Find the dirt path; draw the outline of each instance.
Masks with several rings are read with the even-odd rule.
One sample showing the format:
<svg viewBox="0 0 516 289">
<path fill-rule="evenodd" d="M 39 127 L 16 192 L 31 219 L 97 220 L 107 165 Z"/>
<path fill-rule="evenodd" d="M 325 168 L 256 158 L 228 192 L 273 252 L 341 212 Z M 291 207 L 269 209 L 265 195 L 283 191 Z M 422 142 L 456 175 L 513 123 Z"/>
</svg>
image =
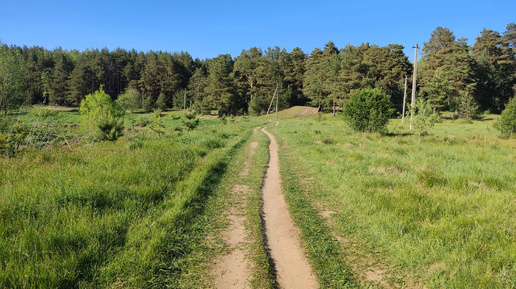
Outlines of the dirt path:
<svg viewBox="0 0 516 289">
<path fill-rule="evenodd" d="M 270 139 L 270 160 L 262 190 L 263 196 L 263 207 L 266 239 L 270 250 L 270 254 L 276 269 L 278 282 L 280 288 L 318 288 L 318 284 L 301 246 L 299 238 L 299 230 L 294 224 L 290 216 L 281 187 L 281 181 L 279 168 L 278 147 L 275 137 L 263 128 L 262 130 Z"/>
<path fill-rule="evenodd" d="M 246 257 L 248 242 L 247 238 L 248 234 L 245 227 L 245 217 L 246 197 L 250 188 L 246 185 L 235 184 L 231 192 L 233 200 L 236 200 L 235 204 L 229 209 L 229 213 L 227 217 L 230 223 L 225 232 L 225 240 L 230 250 L 229 254 L 222 257 L 217 264 L 215 271 L 215 288 L 226 289 L 235 289 L 250 288 L 249 280 L 251 279 L 251 263 Z M 243 165 L 242 171 L 239 173 L 239 177 L 244 178 L 248 175 L 249 169 L 247 160 Z M 255 150 L 258 146 L 257 142 L 250 143 L 249 158 L 255 154 Z"/>
<path fill-rule="evenodd" d="M 249 260 L 246 259 L 246 232 L 244 223 L 246 218 L 240 210 L 241 206 L 233 208 L 228 218 L 230 223 L 226 233 L 226 241 L 231 251 L 228 255 L 223 256 L 216 268 L 215 288 L 222 288 L 226 289 L 231 288 L 239 289 L 244 288 L 249 288 L 250 270 Z M 245 195 L 249 188 L 244 185 L 235 185 L 233 188 L 233 194 Z"/>
</svg>

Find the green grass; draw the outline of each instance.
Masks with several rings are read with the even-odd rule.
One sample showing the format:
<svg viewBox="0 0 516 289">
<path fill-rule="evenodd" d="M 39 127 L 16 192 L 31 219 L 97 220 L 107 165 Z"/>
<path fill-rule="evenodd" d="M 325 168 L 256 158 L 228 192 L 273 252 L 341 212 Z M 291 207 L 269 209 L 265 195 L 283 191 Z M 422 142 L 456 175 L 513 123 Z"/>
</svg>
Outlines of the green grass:
<svg viewBox="0 0 516 289">
<path fill-rule="evenodd" d="M 342 251 L 336 243 L 328 227 L 324 222 L 323 218 L 310 202 L 308 195 L 311 191 L 316 189 L 303 180 L 308 177 L 304 168 L 297 163 L 292 162 L 293 155 L 290 154 L 287 149 L 283 148 L 285 152 L 281 153 L 280 162 L 282 178 L 282 187 L 289 205 L 291 213 L 297 225 L 301 230 L 305 248 L 316 273 L 320 288 L 354 288 L 357 286 L 355 278 L 350 268 L 346 263 Z"/>
<path fill-rule="evenodd" d="M 277 285 L 264 242 L 261 215 L 261 183 L 268 159 L 267 138 L 260 132 L 253 134 L 252 129 L 263 124 L 263 118 L 214 119 L 203 119 L 195 131 L 182 130 L 179 111 L 163 112 L 166 135 L 158 137 L 149 128 L 133 124 L 153 114 L 127 114 L 125 136 L 115 142 L 87 143 L 81 139 L 78 111 L 43 112 L 32 110 L 27 112 L 9 116 L 8 122 L 20 121 L 33 130 L 34 144 L 12 158 L 0 158 L 0 287 L 13 288 L 163 288 L 203 288 L 212 286 L 210 272 L 214 260 L 225 251 L 222 234 L 227 223 L 222 214 L 231 198 L 232 185 L 241 182 L 250 188 L 246 206 L 247 228 L 251 233 L 250 257 L 255 265 L 251 285 L 255 288 L 273 288 Z M 516 226 L 513 219 L 515 212 L 516 141 L 499 138 L 493 125 L 498 116 L 487 116 L 481 121 L 442 120 L 420 143 L 401 120 L 391 120 L 388 134 L 357 134 L 350 131 L 340 117 L 334 118 L 329 114 L 300 118 L 307 108 L 297 108 L 280 114 L 280 125 L 268 127 L 279 141 L 283 185 L 294 219 L 301 229 L 303 241 L 322 288 L 374 286 L 379 284 L 365 278 L 365 271 L 372 267 L 384 270 L 384 282 L 394 286 L 421 286 L 433 288 L 510 288 L 516 287 Z M 249 144 L 254 141 L 261 143 L 252 157 L 248 156 Z M 249 172 L 245 179 L 237 176 L 247 160 Z"/>
<path fill-rule="evenodd" d="M 86 144 L 78 140 L 68 145 L 40 150 L 28 150 L 11 159 L 0 158 L 0 287 L 17 288 L 69 288 L 102 287 L 161 288 L 165 286 L 179 287 L 182 278 L 194 265 L 189 261 L 201 244 L 206 205 L 235 154 L 250 135 L 252 123 L 222 125 L 214 120 L 203 120 L 199 129 L 190 132 L 174 130 L 168 123 L 166 136 L 158 137 L 146 131 L 127 131 L 126 136 L 115 142 Z"/>
<path fill-rule="evenodd" d="M 282 172 L 299 177 L 297 181 L 284 180 L 289 186 L 306 182 L 313 183 L 310 191 L 291 190 L 290 203 L 294 211 L 304 211 L 297 218 L 301 228 L 305 227 L 305 241 L 309 246 L 322 246 L 323 240 L 312 241 L 308 229 L 313 226 L 303 224 L 303 217 L 312 209 L 332 212 L 329 222 L 333 234 L 340 238 L 344 256 L 364 254 L 391 269 L 386 278 L 388 283 L 402 285 L 411 282 L 433 288 L 511 288 L 516 286 L 516 244 L 514 216 L 516 212 L 515 200 L 516 152 L 514 140 L 501 140 L 493 126 L 494 119 L 468 123 L 446 120 L 436 125 L 431 134 L 418 143 L 418 137 L 409 133 L 408 123 L 403 124 L 398 120 L 391 121 L 388 135 L 370 134 L 356 134 L 350 131 L 341 119 L 325 115 L 325 120 L 307 119 L 282 119 L 279 125 L 271 130 L 286 148 L 280 151 L 283 161 Z M 324 267 L 315 266 L 321 276 L 326 273 Z M 360 282 L 366 286 L 370 282 L 359 276 Z M 308 206 L 295 200 L 307 198 Z M 360 258 L 347 258 L 358 263 Z M 302 170 L 304 174 L 295 173 Z"/>
</svg>

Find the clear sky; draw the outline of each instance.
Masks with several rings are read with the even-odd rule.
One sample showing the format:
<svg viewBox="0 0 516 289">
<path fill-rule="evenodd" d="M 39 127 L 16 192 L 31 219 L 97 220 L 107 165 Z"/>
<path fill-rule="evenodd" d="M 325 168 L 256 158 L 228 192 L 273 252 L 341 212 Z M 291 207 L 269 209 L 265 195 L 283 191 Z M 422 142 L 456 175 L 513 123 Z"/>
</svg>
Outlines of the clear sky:
<svg viewBox="0 0 516 289">
<path fill-rule="evenodd" d="M 407 56 L 413 61 L 414 55 L 413 46 L 417 43 L 422 47 L 434 29 L 439 26 L 450 28 L 457 38 L 466 37 L 471 46 L 483 28 L 504 32 L 507 24 L 516 21 L 516 0 L 484 1 L 475 0 L 465 1 L 404 1 L 400 0 L 374 1 L 360 0 L 352 1 L 306 0 L 286 1 L 275 0 L 249 1 L 216 0 L 212 1 L 184 0 L 149 0 L 145 1 L 93 0 L 86 1 L 74 0 L 0 0 L 0 40 L 9 45 L 41 46 L 51 50 L 59 46 L 67 50 L 76 49 L 80 50 L 106 47 L 111 50 L 118 47 L 129 50 L 134 48 L 139 51 L 159 50 L 173 52 L 187 51 L 195 58 L 205 59 L 228 53 L 235 57 L 243 50 L 256 46 L 263 48 L 278 46 L 289 51 L 298 46 L 306 53 L 310 53 L 315 47 L 322 48 L 331 39 L 339 49 L 349 44 L 358 45 L 365 42 L 382 46 L 392 43 L 404 45 Z"/>
</svg>

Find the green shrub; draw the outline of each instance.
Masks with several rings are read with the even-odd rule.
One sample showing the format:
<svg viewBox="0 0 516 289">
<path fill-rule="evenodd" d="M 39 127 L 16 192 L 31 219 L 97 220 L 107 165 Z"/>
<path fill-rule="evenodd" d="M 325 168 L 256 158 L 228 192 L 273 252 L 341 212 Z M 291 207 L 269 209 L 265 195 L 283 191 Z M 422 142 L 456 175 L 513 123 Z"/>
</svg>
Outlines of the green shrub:
<svg viewBox="0 0 516 289">
<path fill-rule="evenodd" d="M 421 140 L 421 136 L 426 135 L 429 130 L 433 128 L 438 119 L 437 115 L 434 113 L 431 105 L 429 101 L 425 101 L 422 99 L 418 99 L 415 104 L 416 114 L 411 122 L 413 128 L 415 133 L 419 135 L 419 140 Z"/>
<path fill-rule="evenodd" d="M 150 97 L 146 97 L 142 102 L 142 110 L 146 112 L 149 112 L 153 110 L 154 104 L 151 98 Z"/>
<path fill-rule="evenodd" d="M 430 188 L 435 186 L 442 185 L 445 183 L 445 179 L 440 172 L 439 172 L 433 167 L 425 164 L 423 167 L 416 171 L 416 175 L 417 177 L 419 182 L 423 184 L 426 188 Z"/>
<path fill-rule="evenodd" d="M 144 115 L 140 117 L 135 123 L 136 126 L 145 127 L 151 123 L 151 120 L 145 115 Z"/>
<path fill-rule="evenodd" d="M 132 113 L 136 110 L 141 108 L 141 97 L 139 93 L 136 89 L 129 89 L 119 96 L 116 102 L 119 105 L 125 110 L 130 110 Z"/>
<path fill-rule="evenodd" d="M 459 96 L 457 105 L 458 105 L 459 112 L 459 116 L 466 119 L 470 120 L 477 116 L 478 114 L 478 109 L 479 107 L 475 100 L 474 100 L 472 95 L 466 92 L 461 92 Z"/>
<path fill-rule="evenodd" d="M 105 93 L 102 87 L 99 90 L 92 94 L 87 95 L 80 105 L 80 110 L 83 127 L 88 137 L 94 140 L 115 140 L 123 134 L 124 124 L 123 120 L 124 110 L 117 103 L 112 101 L 109 95 Z"/>
<path fill-rule="evenodd" d="M 384 131 L 389 120 L 389 118 L 392 112 L 391 107 L 391 103 L 389 97 L 380 91 L 375 89 L 368 89 L 354 92 L 349 100 L 344 104 L 343 113 L 345 120 L 353 130 L 364 132 L 380 132 Z"/>
<path fill-rule="evenodd" d="M 193 111 L 186 111 L 181 120 L 183 124 L 188 130 L 192 130 L 196 128 L 198 126 L 199 122 L 199 118 L 197 118 L 196 113 Z"/>
<path fill-rule="evenodd" d="M 26 139 L 29 132 L 28 128 L 20 123 L 18 123 L 11 126 L 7 132 L 3 133 L 0 130 L 0 156 L 10 157 L 14 157 L 17 153 L 23 150 L 26 146 Z"/>
<path fill-rule="evenodd" d="M 166 133 L 165 132 L 164 120 L 165 119 L 161 118 L 161 112 L 163 112 L 159 109 L 157 109 L 154 111 L 154 115 L 150 122 L 149 127 L 151 130 L 159 136 Z"/>
<path fill-rule="evenodd" d="M 55 117 L 57 116 L 57 112 L 44 107 L 39 107 L 31 109 L 27 112 L 30 117 L 38 119 L 39 118 Z"/>
<path fill-rule="evenodd" d="M 167 105 L 166 98 L 164 93 L 161 93 L 156 101 L 156 105 L 158 109 L 162 110 L 166 110 L 167 109 Z"/>
<path fill-rule="evenodd" d="M 516 133 L 516 98 L 512 98 L 507 105 L 504 111 L 502 111 L 497 127 L 500 131 L 504 137 L 508 137 L 515 133 Z"/>
</svg>

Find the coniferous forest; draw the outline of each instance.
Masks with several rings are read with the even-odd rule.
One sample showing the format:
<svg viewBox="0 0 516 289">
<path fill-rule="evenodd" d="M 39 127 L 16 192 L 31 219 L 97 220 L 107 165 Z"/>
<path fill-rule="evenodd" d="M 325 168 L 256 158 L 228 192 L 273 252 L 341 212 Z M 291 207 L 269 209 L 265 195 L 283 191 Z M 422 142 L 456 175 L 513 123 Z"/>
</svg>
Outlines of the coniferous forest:
<svg viewBox="0 0 516 289">
<path fill-rule="evenodd" d="M 78 106 L 85 96 L 95 91 L 102 85 L 105 91 L 115 100 L 126 91 L 139 96 L 137 105 L 147 111 L 153 108 L 183 108 L 185 93 L 187 107 L 202 112 L 217 110 L 219 115 L 260 114 L 266 112 L 272 95 L 278 90 L 281 108 L 306 104 L 328 110 L 335 106 L 340 106 L 353 90 L 375 87 L 390 96 L 396 114 L 401 113 L 405 75 L 411 80 L 413 65 L 403 51 L 403 46 L 395 44 L 380 46 L 367 43 L 337 48 L 332 41 L 308 53 L 296 48 L 289 52 L 278 47 L 263 49 L 255 47 L 243 51 L 236 57 L 226 54 L 210 59 L 198 59 L 186 52 L 141 51 L 118 49 L 65 50 L 58 48 L 51 50 L 42 47 L 10 46 L 0 42 L 0 111 L 6 111 L 24 104 L 49 104 L 63 106 Z M 467 39 L 456 37 L 450 29 L 437 26 L 423 46 L 418 68 L 417 94 L 430 101 L 435 112 L 452 111 L 466 118 L 476 113 L 489 111 L 495 113 L 501 112 L 514 93 L 516 82 L 516 24 L 510 23 L 503 32 L 483 29 L 472 46 L 468 45 Z"/>
</svg>

